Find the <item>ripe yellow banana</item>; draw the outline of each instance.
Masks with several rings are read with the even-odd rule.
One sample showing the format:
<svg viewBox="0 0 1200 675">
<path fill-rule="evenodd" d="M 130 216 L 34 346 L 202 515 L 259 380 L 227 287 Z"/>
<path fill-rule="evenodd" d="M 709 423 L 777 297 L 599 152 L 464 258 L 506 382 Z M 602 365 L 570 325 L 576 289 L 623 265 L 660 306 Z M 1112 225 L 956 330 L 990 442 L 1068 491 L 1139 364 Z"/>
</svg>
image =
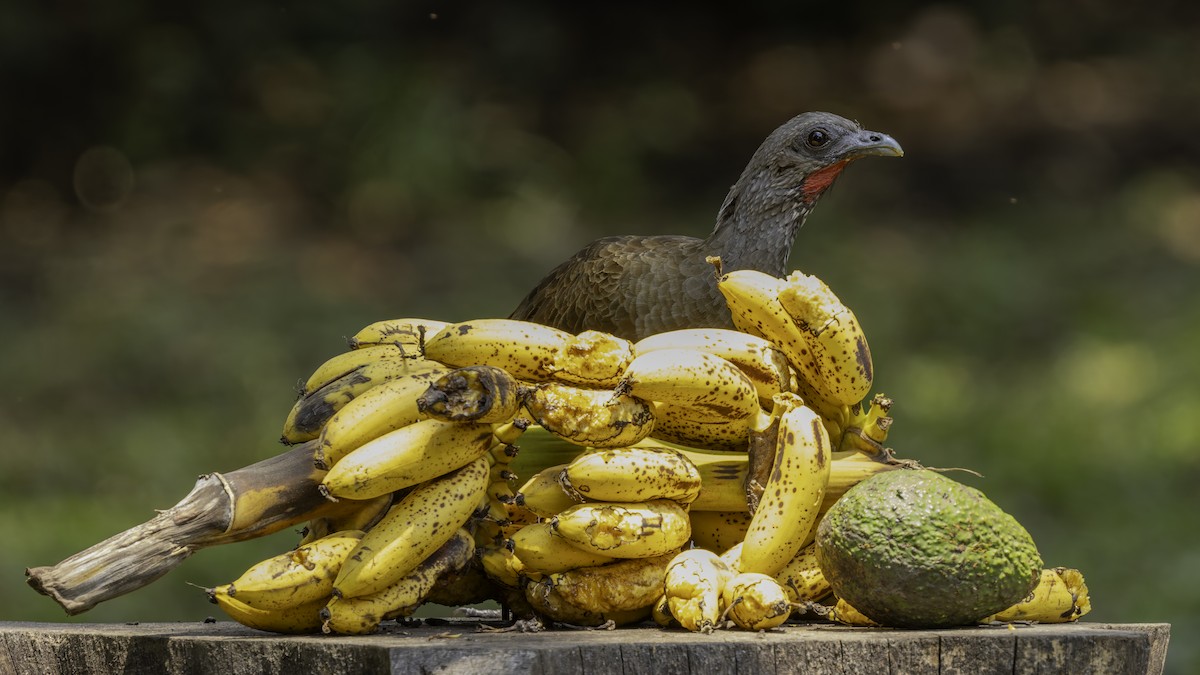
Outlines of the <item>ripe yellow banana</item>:
<svg viewBox="0 0 1200 675">
<path fill-rule="evenodd" d="M 816 362 L 820 377 L 817 381 L 810 381 L 821 394 L 833 401 L 850 405 L 862 400 L 870 390 L 874 374 L 871 354 L 864 334 L 853 312 L 839 300 L 829 287 L 817 277 L 795 270 L 786 278 L 786 282 L 778 295 L 779 302 L 797 324 L 806 331 L 806 341 Z"/>
<path fill-rule="evenodd" d="M 429 319 L 415 318 L 401 318 L 374 322 L 364 327 L 348 340 L 351 349 L 359 349 L 378 344 L 395 344 L 408 356 L 417 356 L 421 354 L 425 342 L 446 326 L 447 322 Z"/>
<path fill-rule="evenodd" d="M 655 417 L 653 409 L 647 401 L 611 390 L 590 389 L 558 383 L 542 383 L 529 390 L 525 398 L 525 408 L 538 424 L 556 436 L 579 445 L 608 448 L 632 445 L 646 437 L 654 427 Z"/>
<path fill-rule="evenodd" d="M 1040 623 L 1055 623 L 1075 621 L 1090 611 L 1091 605 L 1087 587 L 1082 574 L 1077 569 L 1058 567 L 1049 569 L 1044 569 L 1037 585 L 1026 598 L 1016 605 L 982 620 L 980 623 L 1024 621 L 1036 621 Z"/>
<path fill-rule="evenodd" d="M 577 497 L 578 501 L 585 500 L 619 502 L 634 502 L 666 498 L 685 504 L 695 501 L 701 489 L 701 476 L 699 470 L 679 451 L 661 447 L 625 447 L 621 448 L 599 449 L 584 453 L 569 463 L 561 475 L 560 481 L 568 494 Z"/>
<path fill-rule="evenodd" d="M 746 511 L 705 511 L 689 510 L 689 516 L 691 527 L 693 544 L 698 548 L 716 551 L 723 551 L 744 540 L 750 521 L 750 514 Z"/>
<path fill-rule="evenodd" d="M 520 571 L 516 568 L 520 565 L 519 561 L 515 561 L 511 551 L 505 546 L 485 546 L 478 548 L 478 558 L 481 566 L 487 578 L 504 587 L 515 589 L 520 589 L 524 583 Z"/>
<path fill-rule="evenodd" d="M 281 610 L 328 598 L 333 591 L 333 581 L 345 559 L 357 545 L 363 535 L 363 531 L 343 531 L 334 533 L 291 551 L 267 559 L 253 565 L 231 583 L 215 590 L 251 607 L 262 610 Z"/>
<path fill-rule="evenodd" d="M 760 406 L 769 409 L 775 394 L 793 390 L 792 375 L 786 357 L 767 340 L 758 336 L 735 330 L 714 328 L 700 328 L 669 331 L 649 336 L 634 344 L 633 349 L 635 356 L 662 349 L 689 349 L 704 352 L 727 360 L 739 368 L 752 382 L 758 394 Z"/>
<path fill-rule="evenodd" d="M 646 558 L 658 556 L 683 546 L 690 538 L 690 525 L 685 508 L 673 500 L 661 499 L 646 502 L 626 503 L 583 503 L 567 509 L 550 520 L 552 532 L 584 550 L 617 558 Z"/>
<path fill-rule="evenodd" d="M 866 616 L 850 605 L 845 600 L 838 598 L 834 606 L 829 608 L 827 614 L 828 619 L 835 622 L 850 626 L 861 627 L 878 627 L 880 624 Z"/>
<path fill-rule="evenodd" d="M 787 593 L 790 602 L 799 603 L 819 601 L 831 592 L 831 588 L 820 569 L 815 556 L 815 544 L 809 544 L 798 552 L 775 577 Z"/>
<path fill-rule="evenodd" d="M 543 381 L 551 377 L 550 367 L 559 352 L 567 348 L 574 336 L 562 330 L 529 322 L 507 319 L 478 319 L 448 325 L 425 343 L 425 357 L 454 367 L 486 365 L 502 368 L 520 380 Z"/>
<path fill-rule="evenodd" d="M 562 572 L 583 567 L 591 567 L 613 562 L 616 558 L 584 550 L 573 545 L 561 537 L 554 535 L 549 522 L 540 522 L 524 526 L 512 535 L 509 545 L 514 557 L 519 563 L 519 571 L 529 576 Z"/>
<path fill-rule="evenodd" d="M 743 488 L 748 470 L 748 458 L 745 452 L 709 451 L 690 448 L 679 448 L 682 453 L 696 466 L 701 476 L 701 488 L 696 500 L 689 505 L 689 509 L 692 513 L 699 511 L 748 511 L 746 494 Z M 725 550 L 719 547 L 712 550 Z"/>
<path fill-rule="evenodd" d="M 374 632 L 383 620 L 411 615 L 425 600 L 439 579 L 445 575 L 463 568 L 470 562 L 474 554 L 474 542 L 470 533 L 460 528 L 440 547 L 410 572 L 380 591 L 371 594 L 351 598 L 345 597 L 334 597 L 321 611 L 323 633 L 364 634 Z"/>
<path fill-rule="evenodd" d="M 516 417 L 512 420 L 493 424 L 493 433 L 497 442 L 506 446 L 511 446 L 516 443 L 533 422 L 523 417 Z M 507 459 L 498 461 L 510 462 L 517 456 L 516 449 L 506 448 Z"/>
<path fill-rule="evenodd" d="M 686 349 L 658 349 L 637 355 L 629 365 L 616 389 L 642 399 L 685 407 L 702 412 L 710 419 L 727 420 L 746 418 L 760 410 L 757 392 L 751 380 L 736 366 L 726 359 L 701 351 Z"/>
<path fill-rule="evenodd" d="M 845 429 L 849 426 L 852 414 L 852 407 L 847 405 L 833 403 L 821 395 L 801 376 L 793 371 L 793 381 L 795 385 L 795 393 L 799 394 L 806 405 L 818 413 L 825 425 L 831 439 L 836 448 L 843 436 Z"/>
<path fill-rule="evenodd" d="M 817 520 L 831 468 L 831 450 L 827 433 L 816 413 L 800 402 L 800 398 L 793 394 L 781 394 L 776 397 L 776 405 L 784 408 L 779 420 L 778 440 L 773 467 L 761 500 L 752 518 L 744 543 L 739 571 L 775 575 L 799 551 Z"/>
<path fill-rule="evenodd" d="M 318 467 L 327 469 L 333 466 L 345 455 L 364 444 L 387 433 L 424 419 L 417 407 L 417 397 L 428 388 L 430 382 L 449 370 L 433 362 L 412 360 L 418 363 L 428 364 L 429 368 L 416 368 L 411 372 L 373 387 L 345 405 L 328 420 L 320 432 L 320 440 L 313 459 Z"/>
<path fill-rule="evenodd" d="M 364 501 L 354 500 L 341 500 L 337 505 L 342 507 L 323 516 L 309 521 L 306 526 L 299 546 L 305 546 L 334 533 L 346 530 L 368 530 L 381 519 L 391 505 L 394 495 L 390 494 Z"/>
<path fill-rule="evenodd" d="M 583 331 L 561 346 L 546 367 L 552 379 L 568 384 L 597 388 L 611 388 L 615 386 L 633 358 L 633 346 L 629 341 L 607 333 L 596 331 Z"/>
<path fill-rule="evenodd" d="M 711 633 L 720 621 L 722 610 L 722 592 L 727 581 L 733 576 L 733 572 L 717 554 L 702 548 L 695 548 L 678 553 L 668 564 L 663 581 L 665 596 L 670 615 L 689 631 Z"/>
<path fill-rule="evenodd" d="M 436 419 L 426 419 L 390 432 L 355 449 L 335 464 L 322 481 L 325 490 L 335 498 L 370 499 L 435 478 L 464 466 L 487 453 L 492 440 L 491 426 L 486 424 L 444 422 Z"/>
<path fill-rule="evenodd" d="M 309 377 L 300 388 L 299 394 L 301 398 L 312 393 L 338 379 L 366 365 L 384 359 L 404 358 L 405 354 L 397 345 L 385 344 L 379 344 L 340 353 L 330 358 L 320 365 Z"/>
<path fill-rule="evenodd" d="M 252 607 L 214 588 L 209 598 L 234 620 L 246 626 L 260 630 L 285 634 L 306 634 L 319 632 L 321 624 L 320 612 L 327 600 L 323 598 L 305 604 L 278 609 L 263 610 Z"/>
<path fill-rule="evenodd" d="M 304 396 L 295 403 L 285 422 L 282 440 L 288 444 L 316 438 L 330 418 L 351 401 L 383 383 L 440 368 L 439 364 L 421 359 L 408 359 L 396 357 L 376 360 L 359 367 Z"/>
<path fill-rule="evenodd" d="M 580 502 L 565 491 L 560 481 L 561 474 L 568 464 L 560 464 L 542 470 L 529 479 L 516 493 L 516 504 L 525 507 L 541 518 L 550 518 Z"/>
<path fill-rule="evenodd" d="M 724 604 L 727 608 L 727 616 L 739 627 L 748 630 L 766 630 L 783 624 L 791 614 L 792 606 L 785 591 L 773 577 L 764 574 L 743 572 L 732 577 L 724 586 L 723 595 Z"/>
<path fill-rule="evenodd" d="M 651 608 L 651 618 L 655 623 L 664 628 L 671 627 L 675 625 L 679 625 L 671 613 L 667 596 L 664 592 L 656 600 Z"/>
<path fill-rule="evenodd" d="M 502 423 L 511 420 L 520 410 L 525 386 L 504 370 L 493 366 L 480 365 L 457 368 L 446 373 L 430 384 L 417 400 L 418 409 L 423 413 L 438 419 L 454 422 Z"/>
<path fill-rule="evenodd" d="M 412 490 L 383 517 L 362 539 L 343 565 L 334 583 L 335 594 L 344 597 L 356 597 L 378 592 L 410 573 L 424 560 L 453 536 L 469 519 L 485 498 L 488 475 L 488 461 L 480 457 L 464 467 Z"/>
<path fill-rule="evenodd" d="M 751 431 L 760 414 L 735 419 L 715 418 L 705 411 L 699 411 L 688 407 L 659 402 L 654 405 L 655 423 L 649 434 L 650 438 L 694 448 L 724 451 L 746 451 Z"/>
<path fill-rule="evenodd" d="M 618 561 L 598 566 L 579 568 L 546 576 L 543 581 L 569 603 L 592 612 L 601 613 L 628 611 L 640 609 L 648 609 L 663 591 L 663 581 L 667 566 L 676 554 L 676 550 L 654 557 Z"/>
</svg>

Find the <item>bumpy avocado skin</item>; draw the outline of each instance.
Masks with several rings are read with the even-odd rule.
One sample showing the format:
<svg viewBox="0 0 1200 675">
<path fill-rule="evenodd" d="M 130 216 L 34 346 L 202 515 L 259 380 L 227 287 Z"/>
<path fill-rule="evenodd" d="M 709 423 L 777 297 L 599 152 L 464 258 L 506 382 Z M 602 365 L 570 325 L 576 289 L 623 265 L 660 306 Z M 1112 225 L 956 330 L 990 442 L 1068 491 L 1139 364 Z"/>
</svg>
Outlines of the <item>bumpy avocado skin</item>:
<svg viewBox="0 0 1200 675">
<path fill-rule="evenodd" d="M 881 473 L 852 488 L 831 507 L 819 525 L 816 541 L 818 563 L 836 595 L 870 618 L 888 627 L 932 628 L 968 625 L 1021 601 L 1037 583 L 1043 564 L 1032 538 L 1020 524 L 975 489 L 928 470 L 899 470 Z"/>
</svg>

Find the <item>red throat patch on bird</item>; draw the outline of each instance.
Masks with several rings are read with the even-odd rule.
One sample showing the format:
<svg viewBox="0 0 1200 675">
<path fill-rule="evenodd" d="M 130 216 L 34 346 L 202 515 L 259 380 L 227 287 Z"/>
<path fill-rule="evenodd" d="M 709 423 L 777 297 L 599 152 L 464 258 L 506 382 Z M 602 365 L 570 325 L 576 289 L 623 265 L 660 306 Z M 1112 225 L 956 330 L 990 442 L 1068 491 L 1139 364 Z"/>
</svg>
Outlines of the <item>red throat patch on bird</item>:
<svg viewBox="0 0 1200 675">
<path fill-rule="evenodd" d="M 805 202 L 812 203 L 830 186 L 851 160 L 845 159 L 813 172 L 806 177 L 802 185 L 802 194 Z"/>
</svg>

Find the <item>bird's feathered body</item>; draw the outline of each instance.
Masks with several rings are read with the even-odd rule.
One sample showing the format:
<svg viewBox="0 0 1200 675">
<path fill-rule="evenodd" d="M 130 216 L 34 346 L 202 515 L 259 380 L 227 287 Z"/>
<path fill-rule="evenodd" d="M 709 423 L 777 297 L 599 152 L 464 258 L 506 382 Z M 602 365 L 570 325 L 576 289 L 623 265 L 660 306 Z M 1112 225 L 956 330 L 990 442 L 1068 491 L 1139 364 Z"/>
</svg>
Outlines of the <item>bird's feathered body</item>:
<svg viewBox="0 0 1200 675">
<path fill-rule="evenodd" d="M 706 258 L 718 255 L 724 270 L 753 269 L 781 277 L 785 273 L 794 238 L 816 201 L 852 159 L 869 154 L 900 155 L 899 144 L 885 135 L 862 130 L 856 123 L 828 113 L 805 113 L 782 125 L 764 141 L 728 194 L 718 214 L 716 227 L 707 238 L 670 235 L 608 237 L 595 241 L 550 272 L 520 304 L 511 317 L 554 326 L 573 333 L 596 329 L 634 340 L 656 333 L 683 328 L 732 327 L 731 315 L 716 287 L 716 269 Z"/>
</svg>

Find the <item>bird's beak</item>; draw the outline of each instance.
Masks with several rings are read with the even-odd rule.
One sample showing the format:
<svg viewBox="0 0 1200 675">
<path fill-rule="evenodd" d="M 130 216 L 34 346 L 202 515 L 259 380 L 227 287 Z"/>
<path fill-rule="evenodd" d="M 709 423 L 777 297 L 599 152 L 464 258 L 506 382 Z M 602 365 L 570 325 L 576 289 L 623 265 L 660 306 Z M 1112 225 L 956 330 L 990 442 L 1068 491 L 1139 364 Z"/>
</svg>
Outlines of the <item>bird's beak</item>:
<svg viewBox="0 0 1200 675">
<path fill-rule="evenodd" d="M 847 160 L 867 156 L 900 157 L 904 156 L 904 151 L 898 142 L 887 134 L 871 131 L 861 131 L 849 139 L 843 155 Z"/>
</svg>

